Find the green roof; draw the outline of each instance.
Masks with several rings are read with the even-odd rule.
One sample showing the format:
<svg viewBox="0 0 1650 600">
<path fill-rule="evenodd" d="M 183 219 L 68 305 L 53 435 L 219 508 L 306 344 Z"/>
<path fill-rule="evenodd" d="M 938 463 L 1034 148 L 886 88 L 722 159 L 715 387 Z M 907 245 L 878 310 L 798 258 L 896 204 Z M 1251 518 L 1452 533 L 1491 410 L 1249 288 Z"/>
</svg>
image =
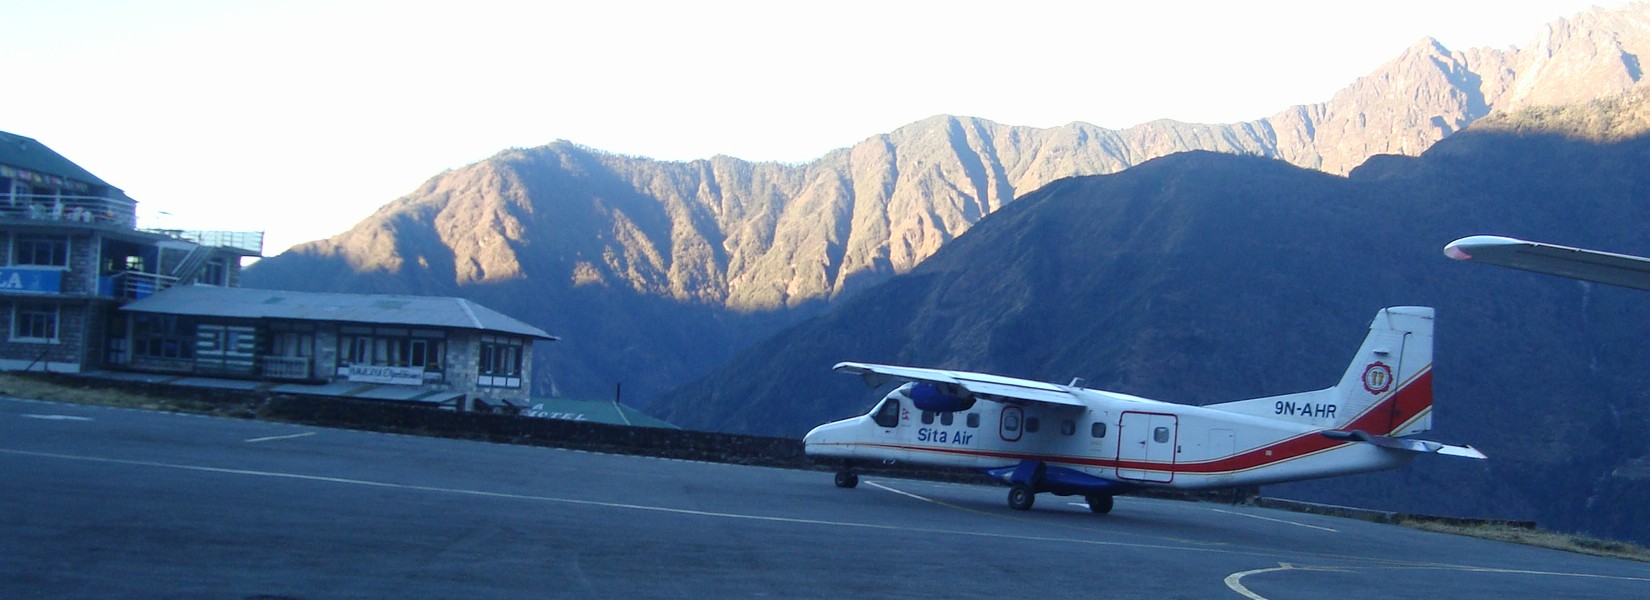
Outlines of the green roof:
<svg viewBox="0 0 1650 600">
<path fill-rule="evenodd" d="M 531 398 L 525 402 L 526 406 L 522 412 L 523 416 L 593 422 L 615 425 L 676 429 L 676 426 L 645 414 L 635 409 L 607 400 L 583 400 L 560 398 Z"/>
<path fill-rule="evenodd" d="M 41 174 L 59 177 L 101 187 L 113 187 L 88 171 L 32 138 L 0 131 L 0 164 Z"/>
</svg>

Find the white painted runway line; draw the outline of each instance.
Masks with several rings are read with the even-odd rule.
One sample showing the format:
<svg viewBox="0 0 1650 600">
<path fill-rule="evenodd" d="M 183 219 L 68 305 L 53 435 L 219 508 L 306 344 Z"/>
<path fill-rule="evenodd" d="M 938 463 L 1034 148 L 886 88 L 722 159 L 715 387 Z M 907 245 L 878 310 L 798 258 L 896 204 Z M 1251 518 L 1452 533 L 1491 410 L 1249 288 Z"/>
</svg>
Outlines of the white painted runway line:
<svg viewBox="0 0 1650 600">
<path fill-rule="evenodd" d="M 437 487 L 295 473 L 219 467 L 0 448 L 0 455 L 9 455 L 214 473 L 220 474 L 306 481 L 400 490 L 620 509 L 703 517 L 872 530 L 884 530 L 904 533 L 937 534 L 1046 543 L 1066 543 L 1090 546 L 1125 547 L 1256 556 L 1277 556 L 1276 552 L 1194 547 L 1177 544 L 1156 544 L 1098 540 L 1059 536 L 1012 534 L 970 530 L 914 527 L 899 525 L 686 509 L 681 508 L 456 488 Z"/>
<path fill-rule="evenodd" d="M 1281 519 L 1266 517 L 1245 513 L 1212 508 L 1207 509 L 1209 510 L 1224 514 L 1242 516 L 1272 522 L 1293 525 L 1306 528 L 1336 533 L 1340 533 L 1339 530 Z"/>
<path fill-rule="evenodd" d="M 292 439 L 312 436 L 316 435 L 316 431 L 296 434 L 272 436 L 255 438 L 244 440 L 245 443 L 257 443 L 271 441 Z"/>
<path fill-rule="evenodd" d="M 70 421 L 91 421 L 94 419 L 87 417 L 66 415 L 54 414 L 22 414 L 21 417 L 45 420 Z"/>
</svg>

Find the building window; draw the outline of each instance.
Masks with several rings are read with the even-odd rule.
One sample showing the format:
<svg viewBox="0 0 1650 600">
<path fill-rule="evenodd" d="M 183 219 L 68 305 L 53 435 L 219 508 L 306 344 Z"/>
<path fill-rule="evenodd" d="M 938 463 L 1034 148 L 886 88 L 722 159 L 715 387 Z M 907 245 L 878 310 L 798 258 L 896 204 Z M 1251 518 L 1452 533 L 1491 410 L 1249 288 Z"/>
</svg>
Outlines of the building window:
<svg viewBox="0 0 1650 600">
<path fill-rule="evenodd" d="M 132 317 L 132 353 L 136 357 L 175 359 L 192 359 L 197 342 L 193 322 L 181 322 L 178 316 L 171 315 L 138 313 Z"/>
<path fill-rule="evenodd" d="M 483 336 L 481 340 L 478 365 L 478 385 L 482 386 L 519 388 L 521 385 L 522 362 L 524 346 L 523 340 L 519 338 L 508 338 L 489 336 Z"/>
<path fill-rule="evenodd" d="M 14 239 L 11 257 L 11 264 L 21 266 L 42 266 L 67 268 L 69 264 L 69 245 L 67 237 L 57 236 L 19 236 Z"/>
<path fill-rule="evenodd" d="M 54 343 L 58 341 L 59 308 L 56 304 L 42 303 L 20 303 L 14 306 L 11 334 L 11 341 Z"/>
<path fill-rule="evenodd" d="M 407 367 L 420 367 L 427 373 L 442 373 L 445 341 L 444 335 L 437 331 L 410 330 L 397 328 L 349 328 L 348 332 L 339 336 L 339 353 L 341 366 L 357 365 Z"/>
</svg>

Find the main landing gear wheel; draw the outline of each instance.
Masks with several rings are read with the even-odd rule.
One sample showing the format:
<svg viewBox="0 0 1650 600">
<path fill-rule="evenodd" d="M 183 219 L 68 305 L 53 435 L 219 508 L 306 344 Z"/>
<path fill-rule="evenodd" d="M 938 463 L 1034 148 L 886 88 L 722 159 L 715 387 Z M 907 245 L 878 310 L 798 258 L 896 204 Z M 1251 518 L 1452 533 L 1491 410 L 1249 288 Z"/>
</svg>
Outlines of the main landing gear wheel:
<svg viewBox="0 0 1650 600">
<path fill-rule="evenodd" d="M 1109 495 L 1095 495 L 1085 497 L 1091 512 L 1098 514 L 1107 514 L 1112 510 L 1114 503 L 1114 497 Z"/>
<path fill-rule="evenodd" d="M 835 485 L 840 488 L 855 488 L 859 482 L 857 474 L 849 471 L 839 471 L 835 477 Z"/>
<path fill-rule="evenodd" d="M 1011 508 L 1017 510 L 1029 510 L 1033 505 L 1035 501 L 1035 493 L 1033 489 L 1028 486 L 1022 485 L 1016 485 L 1011 487 L 1008 496 L 1008 503 Z"/>
</svg>

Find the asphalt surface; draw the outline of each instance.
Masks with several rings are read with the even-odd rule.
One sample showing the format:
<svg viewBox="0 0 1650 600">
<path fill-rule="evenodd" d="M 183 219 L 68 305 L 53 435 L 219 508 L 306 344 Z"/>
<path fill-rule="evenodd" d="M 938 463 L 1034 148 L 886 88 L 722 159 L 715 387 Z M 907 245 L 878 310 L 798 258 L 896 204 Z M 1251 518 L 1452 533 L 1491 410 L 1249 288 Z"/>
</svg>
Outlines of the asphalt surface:
<svg viewBox="0 0 1650 600">
<path fill-rule="evenodd" d="M 1256 598 L 1650 598 L 1650 564 L 1599 558 L 1322 516 L 1211 504 L 1120 497 L 1112 515 L 1092 515 L 1076 499 L 1042 495 L 1029 513 L 1006 508 L 1006 489 L 866 477 L 857 490 L 835 489 L 831 474 L 575 452 L 0 398 L 0 598 L 229 598 L 820 597 L 938 598 L 979 597 Z"/>
</svg>

